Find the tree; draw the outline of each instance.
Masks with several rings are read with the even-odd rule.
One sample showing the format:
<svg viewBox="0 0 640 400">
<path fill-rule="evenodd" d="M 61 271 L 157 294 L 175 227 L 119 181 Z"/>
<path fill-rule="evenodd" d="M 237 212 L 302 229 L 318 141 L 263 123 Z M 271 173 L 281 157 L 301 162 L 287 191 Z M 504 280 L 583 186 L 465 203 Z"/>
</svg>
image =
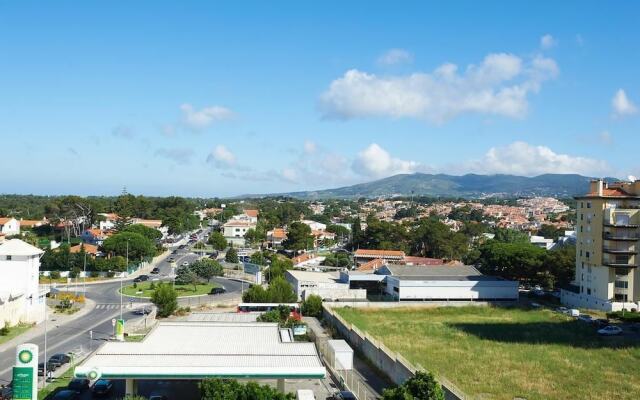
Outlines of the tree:
<svg viewBox="0 0 640 400">
<path fill-rule="evenodd" d="M 306 316 L 310 316 L 318 318 L 322 318 L 322 298 L 317 295 L 313 294 L 308 296 L 302 303 L 301 308 L 302 314 Z"/>
<path fill-rule="evenodd" d="M 208 243 L 212 245 L 214 249 L 221 251 L 225 249 L 227 246 L 227 242 L 225 238 L 222 234 L 222 233 L 215 231 L 210 234 L 208 241 Z"/>
<path fill-rule="evenodd" d="M 232 247 L 228 249 L 226 254 L 225 257 L 225 261 L 231 263 L 238 263 L 239 261 L 237 250 L 234 248 Z"/>
<path fill-rule="evenodd" d="M 176 284 L 187 285 L 193 285 L 194 289 L 194 293 L 197 289 L 197 285 L 199 282 L 199 276 L 195 273 L 189 265 L 184 267 L 180 267 L 177 271 L 175 280 Z"/>
<path fill-rule="evenodd" d="M 293 264 L 292 260 L 282 256 L 275 254 L 271 258 L 271 263 L 267 271 L 266 277 L 267 277 L 268 282 L 278 277 L 284 278 L 286 270 L 293 268 Z"/>
<path fill-rule="evenodd" d="M 499 242 L 510 243 L 529 243 L 529 238 L 527 234 L 523 232 L 512 229 L 506 228 L 496 228 L 494 240 Z"/>
<path fill-rule="evenodd" d="M 328 224 L 326 231 L 334 233 L 338 238 L 344 239 L 349 238 L 349 237 L 351 233 L 349 229 L 344 226 L 340 225 L 333 224 L 329 225 Z"/>
<path fill-rule="evenodd" d="M 307 225 L 301 222 L 296 221 L 292 223 L 289 227 L 287 234 L 287 238 L 282 242 L 284 248 L 290 250 L 298 251 L 307 249 L 313 247 L 313 236 L 311 236 L 311 228 Z"/>
<path fill-rule="evenodd" d="M 137 233 L 149 239 L 154 242 L 159 240 L 162 238 L 162 234 L 159 230 L 140 224 L 131 224 L 123 228 L 122 232 L 130 232 Z"/>
<path fill-rule="evenodd" d="M 243 302 L 248 303 L 266 303 L 270 302 L 267 291 L 263 287 L 259 285 L 252 285 L 249 289 L 245 291 L 242 297 Z"/>
<path fill-rule="evenodd" d="M 259 265 L 264 265 L 266 264 L 266 260 L 262 252 L 256 252 L 251 255 L 250 260 L 251 263 Z"/>
<path fill-rule="evenodd" d="M 203 400 L 261 400 L 292 400 L 296 397 L 291 393 L 281 393 L 278 390 L 267 385 L 260 385 L 254 382 L 241 383 L 234 379 L 226 379 L 212 378 L 203 380 L 199 385 L 200 391 L 200 398 Z"/>
<path fill-rule="evenodd" d="M 199 277 L 209 282 L 212 277 L 217 276 L 223 276 L 224 272 L 223 268 L 217 261 L 207 258 L 193 262 L 190 266 L 190 270 L 191 268 L 197 275 Z"/>
<path fill-rule="evenodd" d="M 267 290 L 267 294 L 270 302 L 275 303 L 291 303 L 297 301 L 297 297 L 293 290 L 292 286 L 283 277 L 279 277 L 274 279 L 270 282 Z"/>
<path fill-rule="evenodd" d="M 158 309 L 157 315 L 163 318 L 167 317 L 173 314 L 177 307 L 177 294 L 171 285 L 162 283 L 157 286 L 156 290 L 152 294 L 151 301 L 155 304 Z"/>
<path fill-rule="evenodd" d="M 148 238 L 138 233 L 123 231 L 108 238 L 103 242 L 103 247 L 107 252 L 124 257 L 127 255 L 127 242 L 128 244 L 128 255 L 129 259 L 141 259 L 144 257 L 153 257 L 156 253 L 156 248 L 154 242 Z"/>
<path fill-rule="evenodd" d="M 383 400 L 445 400 L 444 392 L 440 384 L 436 380 L 432 373 L 421 371 L 417 371 L 416 374 L 401 385 L 392 389 L 385 389 L 383 392 Z"/>
</svg>

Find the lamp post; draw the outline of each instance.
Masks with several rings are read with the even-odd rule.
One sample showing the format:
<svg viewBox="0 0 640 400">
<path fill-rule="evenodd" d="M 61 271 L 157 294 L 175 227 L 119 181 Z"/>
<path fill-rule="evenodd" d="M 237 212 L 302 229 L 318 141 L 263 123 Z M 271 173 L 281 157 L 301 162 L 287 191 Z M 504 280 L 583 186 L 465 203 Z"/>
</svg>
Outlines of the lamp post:
<svg viewBox="0 0 640 400">
<path fill-rule="evenodd" d="M 120 320 L 124 319 L 123 318 L 123 278 L 121 275 L 120 282 Z M 126 242 L 126 264 L 125 268 L 127 272 L 128 270 L 128 259 L 129 243 L 129 239 L 127 239 Z"/>
</svg>

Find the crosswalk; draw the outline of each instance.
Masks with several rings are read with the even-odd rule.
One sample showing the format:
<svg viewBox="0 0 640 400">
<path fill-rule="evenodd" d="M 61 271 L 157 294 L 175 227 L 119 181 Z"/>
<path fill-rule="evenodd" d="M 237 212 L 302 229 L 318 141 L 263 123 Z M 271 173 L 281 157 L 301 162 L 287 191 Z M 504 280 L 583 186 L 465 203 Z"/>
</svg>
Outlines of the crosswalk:
<svg viewBox="0 0 640 400">
<path fill-rule="evenodd" d="M 95 308 L 97 309 L 106 310 L 120 309 L 120 304 L 97 304 Z"/>
</svg>

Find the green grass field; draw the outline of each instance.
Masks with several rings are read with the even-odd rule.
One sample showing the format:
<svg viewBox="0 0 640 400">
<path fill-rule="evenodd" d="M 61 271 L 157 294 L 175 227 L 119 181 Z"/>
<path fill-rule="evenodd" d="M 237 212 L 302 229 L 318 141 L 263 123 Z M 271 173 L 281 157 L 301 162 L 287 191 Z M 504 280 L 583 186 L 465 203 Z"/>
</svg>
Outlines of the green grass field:
<svg viewBox="0 0 640 400">
<path fill-rule="evenodd" d="M 640 340 L 627 337 L 599 337 L 592 326 L 548 310 L 528 310 L 516 308 L 476 307 L 445 307 L 429 309 L 385 309 L 369 310 L 337 307 L 336 312 L 348 321 L 379 339 L 389 348 L 400 353 L 410 361 L 447 378 L 473 398 L 509 400 L 519 396 L 528 400 L 540 399 L 640 399 Z"/>
<path fill-rule="evenodd" d="M 175 289 L 179 297 L 191 296 L 209 294 L 214 287 L 220 286 L 212 282 L 206 284 L 198 284 L 195 290 L 193 285 L 175 285 Z M 137 283 L 137 288 L 135 288 L 131 285 L 126 286 L 122 289 L 122 293 L 126 295 L 138 297 L 150 298 L 154 290 L 155 289 L 150 289 L 151 282 L 145 282 Z M 159 283 L 155 282 L 156 287 Z M 172 285 L 169 281 L 167 284 Z"/>
</svg>

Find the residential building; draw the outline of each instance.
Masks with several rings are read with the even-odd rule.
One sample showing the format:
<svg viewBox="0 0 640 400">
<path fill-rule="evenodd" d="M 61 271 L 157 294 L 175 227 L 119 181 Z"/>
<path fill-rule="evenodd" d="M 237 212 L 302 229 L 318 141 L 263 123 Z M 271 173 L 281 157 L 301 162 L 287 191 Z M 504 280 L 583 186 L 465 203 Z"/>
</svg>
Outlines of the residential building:
<svg viewBox="0 0 640 400">
<path fill-rule="evenodd" d="M 312 231 L 325 231 L 327 227 L 326 224 L 310 220 L 301 220 L 300 222 L 304 223 L 310 227 Z"/>
<path fill-rule="evenodd" d="M 287 237 L 287 233 L 286 229 L 282 228 L 275 228 L 272 230 L 267 232 L 267 246 L 274 248 L 282 245 L 282 243 Z"/>
<path fill-rule="evenodd" d="M 244 236 L 249 229 L 256 229 L 256 224 L 251 222 L 248 220 L 234 219 L 232 218 L 222 226 L 224 238 L 228 240 L 226 241 L 231 242 L 235 245 L 240 246 L 245 246 L 245 241 Z"/>
<path fill-rule="evenodd" d="M 287 270 L 285 276 L 286 280 L 293 286 L 294 291 L 298 297 L 298 300 L 303 300 L 310 295 L 314 294 L 329 300 L 366 300 L 366 290 L 360 289 L 350 289 L 349 283 L 341 282 L 337 274 L 335 275 L 323 272 L 316 272 L 293 270 Z"/>
<path fill-rule="evenodd" d="M 12 217 L 0 217 L 0 234 L 3 234 L 7 236 L 18 235 L 20 232 L 20 221 Z"/>
<path fill-rule="evenodd" d="M 549 239 L 542 237 L 544 236 L 531 235 L 529 239 L 531 244 L 544 249 L 549 250 L 554 247 L 554 243 L 553 239 Z"/>
<path fill-rule="evenodd" d="M 80 236 L 81 240 L 85 243 L 91 244 L 93 245 L 102 246 L 104 242 L 110 235 L 109 233 L 96 228 L 87 229 L 82 232 Z"/>
<path fill-rule="evenodd" d="M 80 253 L 84 248 L 85 253 L 86 253 L 92 257 L 94 257 L 99 253 L 98 248 L 98 246 L 86 243 L 82 243 L 71 247 L 69 248 L 70 253 Z"/>
<path fill-rule="evenodd" d="M 43 251 L 19 239 L 10 239 L 0 244 L 0 323 L 14 325 L 21 322 L 30 323 L 38 323 L 44 320 L 46 291 L 40 290 L 39 279 L 40 258 Z"/>
<path fill-rule="evenodd" d="M 640 181 L 608 183 L 601 180 L 593 180 L 590 185 L 590 191 L 585 195 L 577 197 L 576 254 L 575 278 L 572 286 L 562 290 L 561 298 L 564 303 L 571 306 L 598 309 L 607 311 L 640 308 L 640 277 L 638 251 L 640 247 Z"/>
</svg>

